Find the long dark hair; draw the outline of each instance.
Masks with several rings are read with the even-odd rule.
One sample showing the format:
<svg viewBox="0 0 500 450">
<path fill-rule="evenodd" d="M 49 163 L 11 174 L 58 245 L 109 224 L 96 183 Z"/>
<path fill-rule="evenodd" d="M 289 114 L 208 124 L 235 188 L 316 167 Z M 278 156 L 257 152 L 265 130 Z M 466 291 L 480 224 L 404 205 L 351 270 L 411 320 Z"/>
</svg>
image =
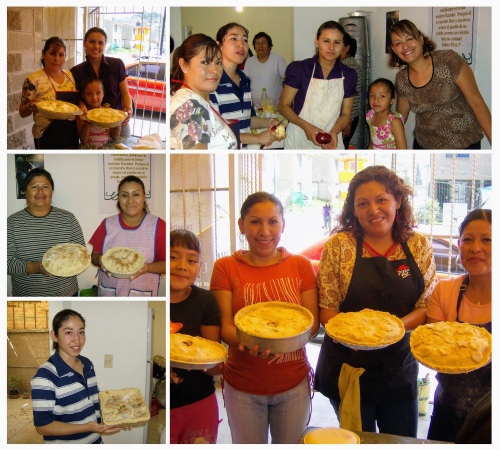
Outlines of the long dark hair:
<svg viewBox="0 0 500 450">
<path fill-rule="evenodd" d="M 418 40 L 422 37 L 423 39 L 423 51 L 424 57 L 428 57 L 433 50 L 436 49 L 436 43 L 426 36 L 418 29 L 414 23 L 406 19 L 404 19 L 395 23 L 391 28 L 390 33 L 394 33 L 399 35 L 403 35 L 407 34 Z M 400 67 L 407 64 L 396 55 L 393 50 L 391 44 L 390 48 L 389 61 L 388 63 L 390 67 Z"/>
<path fill-rule="evenodd" d="M 25 179 L 24 184 L 24 189 L 23 189 L 25 192 L 29 184 L 34 177 L 42 176 L 46 178 L 49 182 L 51 185 L 53 191 L 54 189 L 54 182 L 50 173 L 46 170 L 42 168 L 35 168 L 28 172 L 28 173 Z"/>
<path fill-rule="evenodd" d="M 248 38 L 249 34 L 249 30 L 245 27 L 238 23 L 234 22 L 230 22 L 219 29 L 216 35 L 216 40 L 220 46 L 223 42 L 225 37 L 230 29 L 236 27 L 242 28 L 246 33 Z"/>
<path fill-rule="evenodd" d="M 356 190 L 363 184 L 373 181 L 380 183 L 385 186 L 387 192 L 393 195 L 396 201 L 401 201 L 401 205 L 397 211 L 392 230 L 392 237 L 395 242 L 404 242 L 414 234 L 414 228 L 416 224 L 409 198 L 412 194 L 411 187 L 405 184 L 403 179 L 401 178 L 393 171 L 384 166 L 378 165 L 370 166 L 359 172 L 353 177 L 349 185 L 346 199 L 341 213 L 339 219 L 339 224 L 332 232 L 350 231 L 358 239 L 363 237 L 363 231 L 357 219 L 354 215 L 354 203 Z"/>
<path fill-rule="evenodd" d="M 105 39 L 105 44 L 107 41 L 107 35 L 105 31 L 101 28 L 97 27 L 92 27 L 86 31 L 84 38 L 84 42 L 87 40 L 88 36 L 92 33 L 99 33 L 103 35 Z"/>
<path fill-rule="evenodd" d="M 170 75 L 171 82 L 170 87 L 172 96 L 182 85 L 184 80 L 184 73 L 180 67 L 179 60 L 181 57 L 187 64 L 194 57 L 204 50 L 206 59 L 210 62 L 214 60 L 221 51 L 219 46 L 215 40 L 209 36 L 200 33 L 198 34 L 194 34 L 185 39 L 181 45 L 173 53 L 172 65 Z"/>
<path fill-rule="evenodd" d="M 83 316 L 79 313 L 73 310 L 69 309 L 65 309 L 58 312 L 54 317 L 52 323 L 52 329 L 55 335 L 58 336 L 58 330 L 62 327 L 63 323 L 71 317 L 78 317 L 83 323 L 85 328 L 85 320 Z M 58 352 L 59 344 L 53 340 L 52 348 Z"/>
<path fill-rule="evenodd" d="M 48 50 L 52 47 L 52 52 L 55 53 L 62 47 L 66 54 L 66 46 L 64 42 L 61 38 L 57 36 L 53 36 L 46 40 L 44 47 L 42 51 L 41 63 L 44 68 L 45 66 L 44 56 Z"/>
</svg>

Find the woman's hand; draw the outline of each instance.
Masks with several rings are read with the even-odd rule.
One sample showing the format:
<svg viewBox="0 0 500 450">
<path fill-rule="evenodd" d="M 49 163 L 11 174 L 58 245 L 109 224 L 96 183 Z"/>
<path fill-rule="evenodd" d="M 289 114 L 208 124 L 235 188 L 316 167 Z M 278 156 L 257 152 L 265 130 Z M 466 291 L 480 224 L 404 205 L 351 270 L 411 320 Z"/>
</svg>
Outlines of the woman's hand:
<svg viewBox="0 0 500 450">
<path fill-rule="evenodd" d="M 212 376 L 221 375 L 223 372 L 224 363 L 220 363 L 216 365 L 216 366 L 209 369 L 204 370 L 207 374 Z"/>
<path fill-rule="evenodd" d="M 146 273 L 148 273 L 149 269 L 149 264 L 147 263 L 145 263 L 143 267 L 134 275 L 130 278 L 130 282 L 131 281 L 137 278 Z"/>
<path fill-rule="evenodd" d="M 262 351 L 264 352 L 259 353 L 259 349 L 258 345 L 254 345 L 253 349 L 248 349 L 248 351 L 252 356 L 257 357 L 257 356 L 261 358 L 262 359 L 267 359 L 271 353 L 269 349 Z M 238 347 L 239 351 L 246 351 L 247 349 L 242 345 L 244 344 L 239 344 Z"/>
<path fill-rule="evenodd" d="M 120 427 L 115 427 L 104 425 L 103 423 L 91 422 L 87 423 L 87 425 L 90 433 L 91 432 L 101 434 L 105 434 L 107 435 L 115 433 L 122 430 L 121 429 Z"/>
<path fill-rule="evenodd" d="M 123 111 L 125 111 L 127 113 L 127 117 L 124 120 L 121 125 L 126 125 L 130 120 L 132 116 L 133 111 L 130 109 L 128 109 L 124 108 Z"/>
<path fill-rule="evenodd" d="M 39 112 L 37 107 L 37 103 L 41 101 L 43 101 L 42 100 L 38 98 L 33 98 L 35 99 L 31 99 L 27 104 L 28 109 L 33 112 Z"/>
<path fill-rule="evenodd" d="M 178 384 L 185 380 L 182 379 L 184 378 L 179 377 L 173 370 L 174 369 L 170 368 L 170 383 L 174 384 Z"/>
<path fill-rule="evenodd" d="M 268 146 L 272 144 L 277 138 L 276 133 L 274 132 L 269 129 L 267 130 L 262 132 L 257 135 L 258 137 L 258 141 L 261 146 Z"/>
<path fill-rule="evenodd" d="M 321 144 L 316 141 L 316 135 L 321 132 L 323 132 L 324 131 L 310 123 L 307 122 L 303 124 L 302 128 L 308 140 L 312 142 L 313 144 L 317 146 L 321 146 Z"/>
</svg>

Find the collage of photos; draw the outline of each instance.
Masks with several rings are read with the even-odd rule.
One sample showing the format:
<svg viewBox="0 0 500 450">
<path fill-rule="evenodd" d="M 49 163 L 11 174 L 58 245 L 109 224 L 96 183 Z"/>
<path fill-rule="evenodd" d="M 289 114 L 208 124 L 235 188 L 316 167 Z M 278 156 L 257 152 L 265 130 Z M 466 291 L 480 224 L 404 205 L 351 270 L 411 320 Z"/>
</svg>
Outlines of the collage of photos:
<svg viewBox="0 0 500 450">
<path fill-rule="evenodd" d="M 492 356 L 492 8 L 467 6 L 433 7 L 365 6 L 200 7 L 188 5 L 170 8 L 171 45 L 170 124 L 170 444 L 415 444 L 492 443 Z"/>
<path fill-rule="evenodd" d="M 74 2 L 19 6 L 10 1 L 0 9 L 6 28 L 6 113 L 4 169 L 7 196 L 4 223 L 7 259 L 2 319 L 8 337 L 4 357 L 3 444 L 112 444 L 116 445 L 239 444 L 478 444 L 495 442 L 492 426 L 492 301 L 493 107 L 493 2 L 477 5 L 388 5 L 364 0 L 358 5 L 295 2 L 263 4 L 158 3 L 147 0 L 139 4 L 79 5 Z"/>
<path fill-rule="evenodd" d="M 1 428 L 4 444 L 166 444 L 167 296 L 166 259 L 167 215 L 166 92 L 166 36 L 167 6 L 149 5 L 126 9 L 70 5 L 29 7 L 11 6 L 2 7 L 7 33 L 7 150 L 4 160 L 6 187 L 5 234 L 7 259 L 4 289 L 7 299 L 2 314 L 7 336 L 4 382 L 8 393 L 2 402 L 7 418 Z"/>
</svg>

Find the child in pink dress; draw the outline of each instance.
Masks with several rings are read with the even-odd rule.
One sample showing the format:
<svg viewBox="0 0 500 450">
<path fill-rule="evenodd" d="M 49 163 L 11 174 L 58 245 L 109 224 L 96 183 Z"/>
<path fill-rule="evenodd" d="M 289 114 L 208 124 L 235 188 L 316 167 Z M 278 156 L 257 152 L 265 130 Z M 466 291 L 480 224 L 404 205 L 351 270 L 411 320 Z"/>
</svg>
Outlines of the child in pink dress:
<svg viewBox="0 0 500 450">
<path fill-rule="evenodd" d="M 95 126 L 87 120 L 83 121 L 77 120 L 77 127 L 81 145 L 81 147 L 100 149 L 110 140 L 115 140 L 120 135 L 121 125 L 110 129 Z M 104 96 L 104 90 L 102 81 L 98 77 L 93 77 L 86 80 L 82 83 L 81 94 L 88 111 L 103 106 L 102 103 Z"/>
<path fill-rule="evenodd" d="M 370 84 L 368 92 L 369 103 L 371 108 L 366 115 L 366 120 L 368 124 L 370 132 L 370 138 L 369 149 L 407 149 L 403 118 L 399 112 L 392 113 L 391 107 L 395 100 L 395 88 L 393 83 L 389 79 L 379 78 Z"/>
</svg>

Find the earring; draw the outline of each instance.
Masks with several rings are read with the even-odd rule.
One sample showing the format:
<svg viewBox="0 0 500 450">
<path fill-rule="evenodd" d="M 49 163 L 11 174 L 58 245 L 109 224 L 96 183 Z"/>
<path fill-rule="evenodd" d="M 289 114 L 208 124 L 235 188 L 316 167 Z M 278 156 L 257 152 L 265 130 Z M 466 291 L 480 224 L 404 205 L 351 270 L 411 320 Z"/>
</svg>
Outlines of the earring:
<svg viewBox="0 0 500 450">
<path fill-rule="evenodd" d="M 240 242 L 243 243 L 245 242 L 245 238 L 246 239 L 244 234 L 240 233 L 239 238 Z"/>
</svg>

